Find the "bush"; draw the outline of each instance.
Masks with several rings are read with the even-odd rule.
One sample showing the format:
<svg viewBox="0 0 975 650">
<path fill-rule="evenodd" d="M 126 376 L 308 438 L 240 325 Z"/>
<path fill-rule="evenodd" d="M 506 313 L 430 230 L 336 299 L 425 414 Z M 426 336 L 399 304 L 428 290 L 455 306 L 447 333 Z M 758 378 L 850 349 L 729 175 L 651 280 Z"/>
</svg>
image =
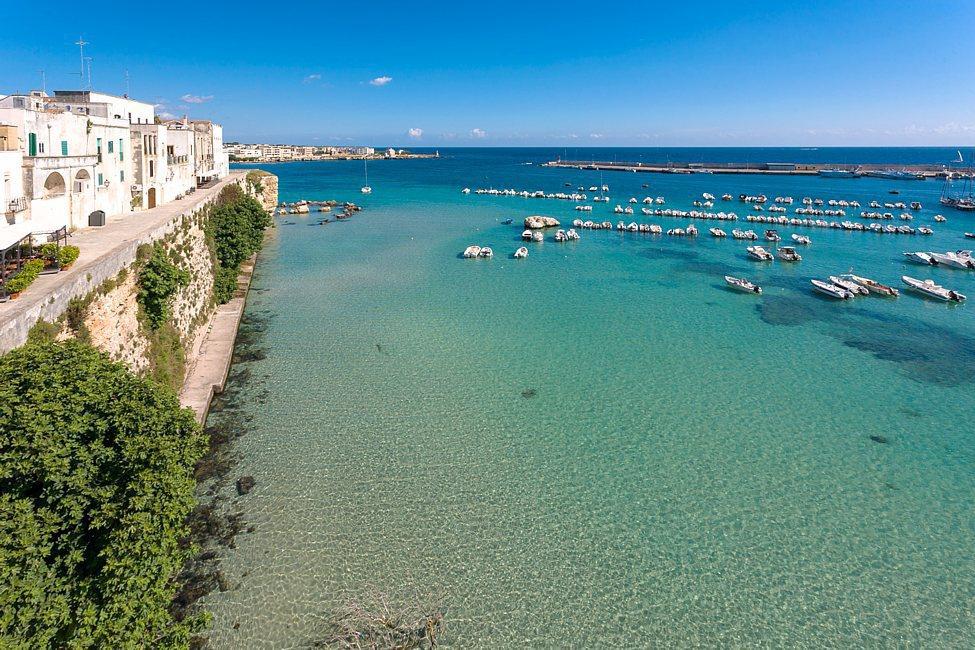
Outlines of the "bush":
<svg viewBox="0 0 975 650">
<path fill-rule="evenodd" d="M 169 304 L 171 296 L 180 288 L 189 284 L 190 277 L 188 272 L 177 267 L 169 258 L 161 243 L 156 243 L 153 247 L 148 259 L 139 274 L 139 284 L 138 301 L 152 329 L 158 329 L 169 317 Z"/>
<path fill-rule="evenodd" d="M 206 440 L 190 411 L 181 408 L 173 392 L 138 377 L 100 352 L 77 341 L 32 343 L 0 357 L 0 505 L 0 647 L 185 647 L 200 618 L 176 622 L 168 611 L 176 588 L 175 577 L 190 551 L 180 542 L 189 534 L 185 521 L 195 504 L 192 469 L 206 449 Z"/>
<path fill-rule="evenodd" d="M 57 260 L 60 266 L 64 267 L 68 266 L 77 260 L 80 254 L 80 250 L 77 246 L 67 245 L 60 248 L 57 253 Z"/>
<path fill-rule="evenodd" d="M 58 255 L 58 246 L 55 242 L 50 242 L 42 245 L 39 250 L 41 257 L 47 260 L 54 261 Z"/>
<path fill-rule="evenodd" d="M 6 288 L 9 293 L 18 293 L 24 291 L 40 274 L 44 268 L 44 261 L 35 259 L 27 261 L 19 272 L 14 276 L 6 281 Z"/>
<path fill-rule="evenodd" d="M 248 196 L 236 185 L 229 185 L 222 191 L 211 213 L 207 226 L 207 231 L 213 242 L 218 265 L 214 291 L 218 304 L 226 303 L 232 298 L 236 288 L 236 278 L 242 263 L 260 249 L 263 240 L 264 230 L 272 224 L 268 214 L 256 200 Z"/>
</svg>

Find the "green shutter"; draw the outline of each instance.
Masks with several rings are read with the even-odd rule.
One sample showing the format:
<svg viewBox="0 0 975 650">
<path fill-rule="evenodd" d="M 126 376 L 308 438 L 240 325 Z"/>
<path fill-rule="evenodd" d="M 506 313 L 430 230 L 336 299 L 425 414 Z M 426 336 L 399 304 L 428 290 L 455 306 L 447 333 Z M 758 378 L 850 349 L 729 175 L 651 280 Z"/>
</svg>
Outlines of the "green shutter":
<svg viewBox="0 0 975 650">
<path fill-rule="evenodd" d="M 37 156 L 37 137 L 36 133 L 31 132 L 29 135 L 29 156 Z"/>
<path fill-rule="evenodd" d="M 101 173 L 100 172 L 97 176 L 98 181 L 98 185 L 101 186 L 103 185 L 103 174 Z"/>
<path fill-rule="evenodd" d="M 123 153 L 123 139 L 119 139 L 119 148 L 118 146 L 119 159 L 120 161 L 124 160 Z"/>
<path fill-rule="evenodd" d="M 108 153 L 113 153 L 114 149 L 114 141 L 110 140 L 109 140 L 107 144 L 108 146 Z"/>
<path fill-rule="evenodd" d="M 66 156 L 68 155 L 68 143 L 66 140 L 62 140 L 61 143 L 61 155 Z"/>
</svg>

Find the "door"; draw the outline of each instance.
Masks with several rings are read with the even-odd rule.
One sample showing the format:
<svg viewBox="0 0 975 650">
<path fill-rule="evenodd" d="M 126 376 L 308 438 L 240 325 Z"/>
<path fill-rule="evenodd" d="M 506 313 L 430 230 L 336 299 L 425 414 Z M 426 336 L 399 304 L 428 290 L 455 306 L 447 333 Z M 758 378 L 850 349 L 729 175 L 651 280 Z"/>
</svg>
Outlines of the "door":
<svg viewBox="0 0 975 650">
<path fill-rule="evenodd" d="M 37 156 L 37 137 L 36 133 L 31 132 L 29 135 L 29 156 Z"/>
<path fill-rule="evenodd" d="M 150 209 L 156 207 L 156 188 L 150 188 L 148 191 L 148 203 L 147 207 Z"/>
</svg>

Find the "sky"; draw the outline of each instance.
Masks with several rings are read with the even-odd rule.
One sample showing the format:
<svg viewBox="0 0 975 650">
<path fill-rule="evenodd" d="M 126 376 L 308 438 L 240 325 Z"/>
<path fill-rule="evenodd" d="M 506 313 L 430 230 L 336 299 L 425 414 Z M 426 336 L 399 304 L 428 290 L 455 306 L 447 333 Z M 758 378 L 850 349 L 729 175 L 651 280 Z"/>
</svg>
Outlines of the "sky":
<svg viewBox="0 0 975 650">
<path fill-rule="evenodd" d="M 4 10 L 5 24 L 21 26 L 0 34 L 0 95 L 41 88 L 43 69 L 47 90 L 79 87 L 79 37 L 88 43 L 93 88 L 152 102 L 159 114 L 213 119 L 223 124 L 227 141 L 386 146 L 972 146 L 975 137 L 975 0 L 900 1 L 896 0 L 704 2 L 574 2 L 323 2 L 162 4 L 143 11 L 138 5 L 47 0 L 41 12 L 37 3 L 15 3 Z"/>
</svg>

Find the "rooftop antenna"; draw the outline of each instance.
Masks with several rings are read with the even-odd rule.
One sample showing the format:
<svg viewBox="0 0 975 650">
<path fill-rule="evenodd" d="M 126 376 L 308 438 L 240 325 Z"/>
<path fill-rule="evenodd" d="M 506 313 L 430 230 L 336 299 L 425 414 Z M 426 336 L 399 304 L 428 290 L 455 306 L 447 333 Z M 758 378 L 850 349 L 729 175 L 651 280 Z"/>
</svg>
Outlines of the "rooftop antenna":
<svg viewBox="0 0 975 650">
<path fill-rule="evenodd" d="M 42 69 L 38 71 L 40 73 L 42 82 L 42 93 L 46 94 L 46 75 L 45 70 Z"/>
<path fill-rule="evenodd" d="M 92 57 L 85 57 L 84 59 L 87 65 L 87 90 L 90 91 L 92 90 L 91 73 L 91 67 Z"/>
<path fill-rule="evenodd" d="M 125 96 L 129 98 L 130 92 L 130 75 L 128 70 L 126 69 L 124 74 L 125 80 L 125 85 L 126 91 Z"/>
<path fill-rule="evenodd" d="M 81 65 L 80 72 L 80 83 L 84 85 L 85 73 L 85 58 L 83 49 L 85 45 L 87 45 L 90 43 L 84 41 L 82 36 L 79 36 L 79 41 L 74 43 L 79 46 L 80 52 L 80 61 Z"/>
</svg>

